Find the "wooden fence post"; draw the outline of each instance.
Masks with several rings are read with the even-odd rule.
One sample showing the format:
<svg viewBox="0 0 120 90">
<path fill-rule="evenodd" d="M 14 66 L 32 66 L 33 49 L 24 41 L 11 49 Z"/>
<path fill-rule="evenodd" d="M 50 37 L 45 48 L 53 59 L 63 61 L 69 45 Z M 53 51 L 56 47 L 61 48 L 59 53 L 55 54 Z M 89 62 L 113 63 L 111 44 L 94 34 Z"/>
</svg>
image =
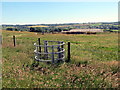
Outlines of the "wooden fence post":
<svg viewBox="0 0 120 90">
<path fill-rule="evenodd" d="M 52 46 L 52 63 L 54 63 L 54 46 Z"/>
<path fill-rule="evenodd" d="M 38 51 L 41 53 L 41 47 L 40 44 L 41 46 L 40 39 L 41 38 L 38 38 L 38 42 L 39 48 L 38 46 Z M 38 57 L 41 59 L 41 54 L 40 55 L 39 53 Z"/>
<path fill-rule="evenodd" d="M 2 35 L 0 35 L 1 40 L 0 38 L 1 43 L 0 41 L 1 45 L 2 43 Z"/>
<path fill-rule="evenodd" d="M 61 48 L 64 48 L 64 45 L 61 45 Z M 63 44 L 63 43 L 64 42 L 60 43 Z"/>
<path fill-rule="evenodd" d="M 68 58 L 67 62 L 70 62 L 70 42 L 68 42 Z"/>
<path fill-rule="evenodd" d="M 14 35 L 13 38 L 14 48 L 16 46 L 15 37 Z"/>
<path fill-rule="evenodd" d="M 44 52 L 47 53 L 48 53 L 48 47 L 47 49 L 48 42 L 46 41 L 44 41 Z M 45 54 L 45 59 L 48 59 L 48 54 Z"/>
<path fill-rule="evenodd" d="M 61 49 L 63 50 L 64 49 L 64 45 L 61 45 Z M 64 51 L 61 56 L 62 58 L 64 55 Z M 63 42 L 60 43 L 63 44 Z"/>
<path fill-rule="evenodd" d="M 61 51 L 60 47 L 62 46 L 59 46 L 60 44 L 62 43 L 58 42 L 58 48 L 57 46 L 58 52 L 60 52 Z M 61 53 L 59 53 L 58 53 L 58 59 L 62 58 L 61 57 Z M 60 60 L 56 61 L 59 62 L 59 61 Z"/>
<path fill-rule="evenodd" d="M 40 45 L 40 37 L 39 39 L 38 37 L 38 44 Z M 39 52 L 41 52 L 41 46 L 40 46 L 39 47 Z"/>
<path fill-rule="evenodd" d="M 44 28 L 42 31 L 42 35 L 44 35 Z"/>
</svg>

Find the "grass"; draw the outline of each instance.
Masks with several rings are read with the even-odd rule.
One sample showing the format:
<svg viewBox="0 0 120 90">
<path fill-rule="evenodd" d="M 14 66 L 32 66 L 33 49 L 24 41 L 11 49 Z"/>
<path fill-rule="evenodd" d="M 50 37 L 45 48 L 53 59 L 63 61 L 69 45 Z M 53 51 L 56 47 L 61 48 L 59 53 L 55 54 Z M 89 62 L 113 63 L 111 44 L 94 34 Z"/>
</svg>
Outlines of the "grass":
<svg viewBox="0 0 120 90">
<path fill-rule="evenodd" d="M 119 72 L 118 61 L 118 34 L 116 33 L 108 33 L 92 35 L 79 34 L 75 35 L 59 34 L 47 34 L 43 35 L 39 34 L 37 35 L 32 32 L 26 32 L 8 31 L 4 31 L 2 32 L 3 38 L 2 49 L 3 69 L 2 86 L 5 88 L 54 88 L 58 87 L 59 88 L 107 88 L 117 88 L 118 86 L 118 76 Z M 67 43 L 69 40 L 71 43 L 71 62 L 67 63 L 62 63 L 55 65 L 43 63 L 40 62 L 38 67 L 32 68 L 31 67 L 34 60 L 34 54 L 33 52 L 35 48 L 34 46 L 34 42 L 37 42 L 37 38 L 41 37 L 41 42 L 44 40 L 56 40 L 63 41 Z M 16 35 L 16 40 L 17 46 L 13 48 L 12 35 Z M 67 45 L 64 45 L 65 49 L 67 50 Z M 67 57 L 67 53 L 66 51 L 66 55 Z"/>
</svg>

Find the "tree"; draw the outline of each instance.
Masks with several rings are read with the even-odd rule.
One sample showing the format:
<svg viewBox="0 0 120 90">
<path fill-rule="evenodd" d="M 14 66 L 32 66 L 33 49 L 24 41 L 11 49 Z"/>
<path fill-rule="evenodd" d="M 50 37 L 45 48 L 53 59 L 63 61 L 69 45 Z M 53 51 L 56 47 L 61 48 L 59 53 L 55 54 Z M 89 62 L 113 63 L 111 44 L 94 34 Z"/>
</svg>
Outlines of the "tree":
<svg viewBox="0 0 120 90">
<path fill-rule="evenodd" d="M 17 31 L 19 30 L 15 28 L 14 30 Z"/>
<path fill-rule="evenodd" d="M 8 28 L 5 30 L 13 31 L 13 28 Z"/>
<path fill-rule="evenodd" d="M 69 31 L 69 29 L 65 28 L 64 27 L 63 31 Z"/>
<path fill-rule="evenodd" d="M 29 31 L 30 32 L 35 32 L 35 28 L 31 27 Z"/>
</svg>

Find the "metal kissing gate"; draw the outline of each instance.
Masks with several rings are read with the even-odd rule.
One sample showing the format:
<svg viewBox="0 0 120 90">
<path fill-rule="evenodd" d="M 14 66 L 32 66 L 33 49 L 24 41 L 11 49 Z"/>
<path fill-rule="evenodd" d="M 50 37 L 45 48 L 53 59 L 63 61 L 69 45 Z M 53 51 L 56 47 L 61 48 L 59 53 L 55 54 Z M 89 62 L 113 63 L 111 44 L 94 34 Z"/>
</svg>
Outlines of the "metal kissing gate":
<svg viewBox="0 0 120 90">
<path fill-rule="evenodd" d="M 35 59 L 36 61 L 47 62 L 58 63 L 60 61 L 64 61 L 65 57 L 65 51 L 64 47 L 65 43 L 61 41 L 44 41 L 43 45 L 40 44 L 40 39 L 38 44 L 38 46 L 35 42 L 34 45 L 36 48 L 34 51 L 35 55 Z"/>
</svg>

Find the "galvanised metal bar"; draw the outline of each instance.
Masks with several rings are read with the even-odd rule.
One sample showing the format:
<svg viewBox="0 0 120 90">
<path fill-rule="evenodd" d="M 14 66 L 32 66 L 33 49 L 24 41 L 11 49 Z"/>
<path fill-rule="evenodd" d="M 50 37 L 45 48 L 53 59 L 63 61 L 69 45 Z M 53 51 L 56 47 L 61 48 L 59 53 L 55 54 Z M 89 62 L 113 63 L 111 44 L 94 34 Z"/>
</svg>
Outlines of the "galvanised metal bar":
<svg viewBox="0 0 120 90">
<path fill-rule="evenodd" d="M 65 44 L 64 42 L 63 44 L 55 45 L 47 45 L 47 47 L 51 47 L 54 46 L 55 47 L 56 46 L 60 46 Z M 44 45 L 36 45 L 34 46 L 40 47 L 44 47 Z M 57 48 L 58 47 L 56 47 L 56 48 Z"/>
<path fill-rule="evenodd" d="M 44 45 L 40 45 L 40 41 L 38 44 L 39 44 L 38 46 L 35 42 L 34 45 L 36 48 L 34 51 L 35 55 L 35 60 L 37 61 L 46 62 L 50 62 L 55 63 L 61 60 L 65 61 L 64 60 L 65 56 L 64 54 L 65 50 L 64 47 L 65 43 L 60 41 L 44 41 Z M 54 42 L 58 45 L 48 45 L 49 42 Z M 49 53 L 48 48 L 51 48 L 52 51 L 50 52 Z M 57 54 L 58 55 L 56 59 L 55 54 Z M 42 47 L 43 49 L 45 51 L 42 51 Z M 50 59 L 51 58 L 51 60 L 47 60 Z M 38 41 L 40 40 L 39 38 Z M 47 59 L 46 57 L 47 55 Z M 56 51 L 58 52 L 55 52 Z"/>
<path fill-rule="evenodd" d="M 46 52 L 48 53 L 43 52 L 39 52 L 35 50 L 34 49 L 34 53 L 43 54 L 52 54 L 52 52 Z M 57 54 L 65 52 L 65 49 L 63 49 L 63 50 L 58 52 L 54 52 L 54 54 Z"/>
</svg>

